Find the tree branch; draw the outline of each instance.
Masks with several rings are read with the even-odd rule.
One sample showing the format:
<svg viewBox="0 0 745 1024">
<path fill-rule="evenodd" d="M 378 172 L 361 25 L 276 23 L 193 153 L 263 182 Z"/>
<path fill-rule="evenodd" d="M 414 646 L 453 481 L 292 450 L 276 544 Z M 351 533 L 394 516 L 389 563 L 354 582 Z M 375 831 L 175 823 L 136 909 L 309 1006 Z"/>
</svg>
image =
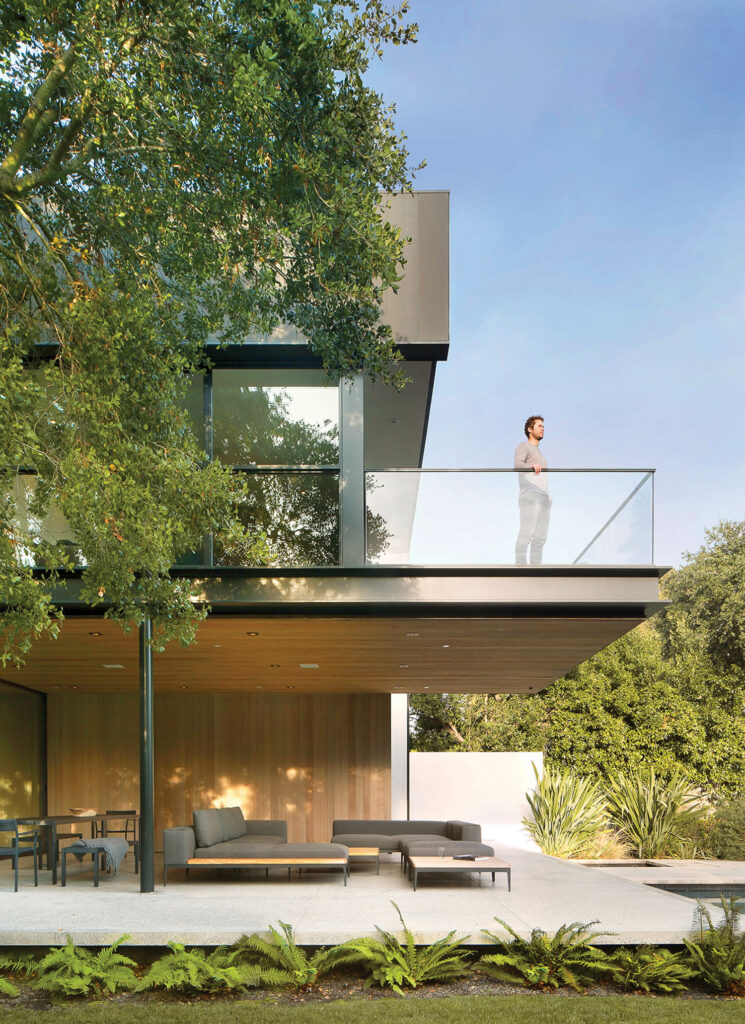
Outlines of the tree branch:
<svg viewBox="0 0 745 1024">
<path fill-rule="evenodd" d="M 57 60 L 45 80 L 31 99 L 28 109 L 21 124 L 11 151 L 0 166 L 0 171 L 13 176 L 21 165 L 35 136 L 39 121 L 42 117 L 52 96 L 76 59 L 76 52 L 73 44 Z"/>
</svg>

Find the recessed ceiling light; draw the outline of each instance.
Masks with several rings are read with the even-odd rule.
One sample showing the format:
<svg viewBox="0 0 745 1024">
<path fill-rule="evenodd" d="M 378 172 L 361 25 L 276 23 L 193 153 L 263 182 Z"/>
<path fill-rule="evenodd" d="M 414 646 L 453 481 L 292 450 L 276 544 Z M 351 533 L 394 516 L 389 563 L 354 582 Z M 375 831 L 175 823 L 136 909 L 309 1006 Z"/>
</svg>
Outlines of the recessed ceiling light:
<svg viewBox="0 0 745 1024">
<path fill-rule="evenodd" d="M 188 685 L 181 685 L 179 689 L 183 691 L 188 690 Z"/>
<path fill-rule="evenodd" d="M 289 690 L 294 690 L 295 688 L 295 686 L 294 685 L 290 685 L 286 687 Z"/>
<path fill-rule="evenodd" d="M 102 664 L 102 666 L 106 669 L 122 669 L 125 667 L 121 664 Z"/>
<path fill-rule="evenodd" d="M 403 688 L 403 686 L 402 686 L 398 685 L 400 686 L 395 686 L 394 689 L 398 690 L 402 690 Z"/>
<path fill-rule="evenodd" d="M 423 688 L 424 690 L 428 690 L 431 688 L 428 686 L 424 686 Z"/>
<path fill-rule="evenodd" d="M 79 686 L 78 685 L 74 685 L 70 688 L 75 691 L 79 690 Z"/>
<path fill-rule="evenodd" d="M 98 637 L 102 636 L 102 633 L 98 631 L 89 631 L 88 635 L 92 637 Z"/>
<path fill-rule="evenodd" d="M 401 669 L 408 669 L 410 665 L 406 664 L 400 664 L 399 667 Z"/>
<path fill-rule="evenodd" d="M 417 638 L 419 637 L 419 633 L 417 632 L 408 632 L 404 635 L 408 638 Z"/>
<path fill-rule="evenodd" d="M 280 664 L 276 663 L 272 663 L 271 665 L 270 663 L 270 668 L 276 669 L 281 667 Z"/>
<path fill-rule="evenodd" d="M 256 631 L 247 631 L 246 634 L 248 636 L 257 636 L 260 634 Z"/>
<path fill-rule="evenodd" d="M 302 669 L 316 669 L 320 666 L 316 663 L 300 663 L 299 667 Z"/>
<path fill-rule="evenodd" d="M 450 646 L 450 644 L 443 644 L 442 647 L 445 648 L 449 648 Z"/>
</svg>

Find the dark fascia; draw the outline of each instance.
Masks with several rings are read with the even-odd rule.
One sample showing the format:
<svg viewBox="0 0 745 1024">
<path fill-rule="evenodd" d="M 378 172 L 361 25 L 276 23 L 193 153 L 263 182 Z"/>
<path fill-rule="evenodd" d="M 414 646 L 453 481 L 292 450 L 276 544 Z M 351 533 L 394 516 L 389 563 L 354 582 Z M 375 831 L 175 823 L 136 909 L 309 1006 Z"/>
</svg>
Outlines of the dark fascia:
<svg viewBox="0 0 745 1024">
<path fill-rule="evenodd" d="M 204 349 L 205 365 L 219 369 L 274 368 L 323 369 L 323 362 L 306 343 L 255 342 L 222 346 L 207 344 Z M 418 343 L 402 343 L 395 347 L 405 361 L 444 361 L 448 358 L 449 343 L 444 340 Z M 42 344 L 35 347 L 35 353 L 41 360 L 52 360 L 57 355 L 57 345 Z"/>
</svg>

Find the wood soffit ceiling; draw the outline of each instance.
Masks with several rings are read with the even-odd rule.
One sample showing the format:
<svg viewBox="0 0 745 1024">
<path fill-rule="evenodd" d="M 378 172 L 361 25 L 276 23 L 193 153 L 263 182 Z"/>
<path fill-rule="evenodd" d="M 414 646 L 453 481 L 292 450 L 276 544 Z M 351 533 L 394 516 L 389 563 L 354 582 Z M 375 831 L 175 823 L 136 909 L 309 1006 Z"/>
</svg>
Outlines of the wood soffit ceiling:
<svg viewBox="0 0 745 1024">
<path fill-rule="evenodd" d="M 200 626 L 197 643 L 185 649 L 173 643 L 153 660 L 155 692 L 393 693 L 398 692 L 537 692 L 638 624 L 639 618 L 398 618 L 244 617 L 212 616 Z M 139 686 L 138 633 L 124 635 L 118 625 L 99 618 L 76 617 L 65 620 L 57 640 L 38 640 L 22 669 L 4 668 L 3 679 L 41 692 L 134 692 Z"/>
</svg>

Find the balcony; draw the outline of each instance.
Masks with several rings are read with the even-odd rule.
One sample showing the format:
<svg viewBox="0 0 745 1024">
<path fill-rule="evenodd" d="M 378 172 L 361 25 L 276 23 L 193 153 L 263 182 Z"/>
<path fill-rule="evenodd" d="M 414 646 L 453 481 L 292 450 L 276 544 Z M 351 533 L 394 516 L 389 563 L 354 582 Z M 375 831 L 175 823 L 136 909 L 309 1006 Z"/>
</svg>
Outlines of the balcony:
<svg viewBox="0 0 745 1024">
<path fill-rule="evenodd" d="M 515 543 L 521 523 L 518 502 L 520 475 L 535 479 L 535 473 L 508 469 L 389 469 L 366 473 L 366 564 L 383 565 L 458 566 L 515 565 Z M 541 474 L 541 482 L 550 500 L 550 514 L 543 563 L 560 566 L 602 565 L 607 566 L 651 565 L 654 561 L 654 469 L 550 469 Z"/>
<path fill-rule="evenodd" d="M 247 528 L 265 532 L 272 550 L 271 569 L 329 568 L 342 566 L 493 567 L 515 566 L 515 543 L 520 525 L 518 471 L 511 469 L 386 469 L 365 472 L 363 499 L 350 494 L 338 466 L 252 466 L 235 468 L 247 481 L 246 500 L 239 513 Z M 543 565 L 556 567 L 589 566 L 653 566 L 654 471 L 650 469 L 550 469 L 540 476 L 551 502 Z M 60 542 L 72 554 L 78 553 L 72 531 L 59 511 L 52 509 L 42 521 L 36 521 L 24 510 L 23 489 L 26 510 L 36 482 L 34 476 L 20 477 L 16 495 L 20 521 L 47 542 Z M 179 561 L 179 570 L 241 566 L 229 552 L 208 542 L 201 551 L 186 553 Z M 357 538 L 358 557 L 343 557 L 341 539 L 343 530 Z"/>
</svg>

